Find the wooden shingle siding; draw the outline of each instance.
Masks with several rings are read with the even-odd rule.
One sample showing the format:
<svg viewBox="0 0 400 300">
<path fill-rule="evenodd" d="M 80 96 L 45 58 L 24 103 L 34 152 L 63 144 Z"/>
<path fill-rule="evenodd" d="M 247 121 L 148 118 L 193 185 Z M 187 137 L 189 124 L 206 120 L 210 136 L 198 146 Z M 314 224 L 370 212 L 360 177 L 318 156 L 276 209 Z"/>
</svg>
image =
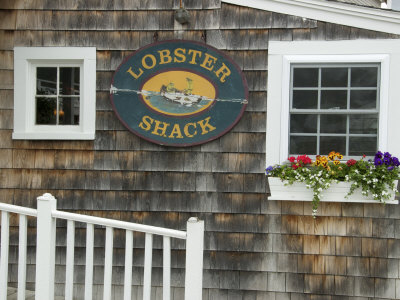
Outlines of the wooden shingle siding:
<svg viewBox="0 0 400 300">
<path fill-rule="evenodd" d="M 266 135 L 267 82 L 268 70 L 268 43 L 273 40 L 328 40 L 394 38 L 399 36 L 222 3 L 218 0 L 184 0 L 184 5 L 191 13 L 191 23 L 183 26 L 174 21 L 174 9 L 179 7 L 179 0 L 85 0 L 34 0 L 2 0 L 0 7 L 0 201 L 36 208 L 36 197 L 46 192 L 52 193 L 58 200 L 58 208 L 74 212 L 184 230 L 187 219 L 193 216 L 205 220 L 205 237 L 203 299 L 329 299 L 400 299 L 400 206 L 382 206 L 371 204 L 321 203 L 317 220 L 312 219 L 310 203 L 267 201 L 267 182 L 264 174 L 266 142 L 273 143 Z M 241 121 L 227 134 L 208 143 L 187 148 L 159 146 L 139 138 L 125 129 L 114 114 L 109 99 L 109 92 L 112 76 L 122 61 L 136 50 L 147 44 L 168 39 L 188 39 L 206 43 L 219 49 L 232 58 L 244 72 L 249 88 L 249 102 Z M 97 52 L 96 95 L 96 139 L 92 141 L 44 141 L 12 140 L 13 118 L 13 50 L 14 46 L 94 46 Z M 172 241 L 172 299 L 183 299 L 185 245 L 183 241 Z M 82 300 L 84 278 L 85 228 L 77 223 L 75 256 L 74 295 Z M 124 233 L 116 230 L 114 241 L 113 291 L 115 298 L 123 294 Z M 132 295 L 142 297 L 144 234 L 134 235 L 133 285 Z M 66 222 L 58 222 L 56 293 L 64 295 Z M 95 295 L 102 295 L 104 239 L 104 228 L 95 228 Z M 155 238 L 152 299 L 160 299 L 162 292 L 162 240 Z M 35 272 L 34 236 L 36 221 L 29 217 L 27 287 L 34 288 Z M 17 282 L 18 242 L 17 219 L 11 216 L 10 281 Z"/>
</svg>

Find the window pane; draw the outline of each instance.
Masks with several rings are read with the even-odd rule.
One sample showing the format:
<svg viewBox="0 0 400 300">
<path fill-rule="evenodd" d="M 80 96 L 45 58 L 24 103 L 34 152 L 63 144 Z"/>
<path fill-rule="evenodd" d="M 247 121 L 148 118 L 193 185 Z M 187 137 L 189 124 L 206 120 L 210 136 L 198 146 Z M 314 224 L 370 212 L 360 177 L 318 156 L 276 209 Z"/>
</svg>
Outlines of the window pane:
<svg viewBox="0 0 400 300">
<path fill-rule="evenodd" d="M 324 87 L 347 87 L 348 85 L 348 69 L 346 68 L 322 68 L 321 71 L 321 86 Z"/>
<path fill-rule="evenodd" d="M 377 137 L 350 137 L 349 140 L 349 155 L 358 156 L 364 155 L 364 154 L 368 156 L 372 156 L 376 153 L 377 149 Z"/>
<path fill-rule="evenodd" d="M 294 108 L 301 109 L 316 109 L 318 105 L 318 91 L 306 90 L 294 90 L 293 93 L 292 107 Z"/>
<path fill-rule="evenodd" d="M 345 90 L 322 90 L 321 93 L 321 109 L 346 109 L 347 107 L 347 91 Z"/>
<path fill-rule="evenodd" d="M 56 119 L 57 109 L 56 98 L 37 97 L 36 100 L 36 124 L 41 125 L 56 124 Z"/>
<path fill-rule="evenodd" d="M 57 92 L 57 68 L 55 67 L 37 67 L 36 70 L 36 91 L 37 95 L 55 95 Z"/>
<path fill-rule="evenodd" d="M 352 92 L 351 90 L 350 108 L 353 109 L 375 109 L 377 105 L 377 91 L 375 90 L 353 90 Z"/>
<path fill-rule="evenodd" d="M 357 134 L 377 134 L 378 130 L 378 114 L 366 114 L 364 115 L 350 115 L 350 133 Z"/>
<path fill-rule="evenodd" d="M 316 133 L 317 131 L 317 115 L 313 114 L 292 114 L 290 120 L 290 132 L 293 133 Z"/>
<path fill-rule="evenodd" d="M 296 87 L 318 87 L 318 68 L 294 68 L 293 71 L 294 72 L 293 77 L 293 86 Z"/>
<path fill-rule="evenodd" d="M 351 68 L 351 86 L 354 87 L 377 87 L 377 80 L 378 68 L 376 67 L 355 67 Z"/>
<path fill-rule="evenodd" d="M 59 124 L 62 125 L 79 125 L 79 97 L 69 97 L 67 98 L 60 98 L 59 101 Z"/>
<path fill-rule="evenodd" d="M 79 95 L 80 93 L 80 72 L 79 67 L 61 67 L 60 70 L 60 94 L 65 95 Z"/>
<path fill-rule="evenodd" d="M 339 153 L 345 154 L 346 152 L 346 137 L 338 136 L 340 137 L 334 136 L 321 136 L 320 139 L 320 153 L 318 154 L 325 155 L 329 154 L 332 151 L 341 152 Z"/>
<path fill-rule="evenodd" d="M 346 115 L 338 115 L 334 114 L 336 115 L 321 115 L 320 118 L 320 132 L 323 133 L 346 133 L 347 117 Z"/>
<path fill-rule="evenodd" d="M 289 150 L 290 154 L 302 154 L 315 155 L 316 153 L 317 137 L 315 136 L 291 136 L 290 139 L 290 143 Z"/>
</svg>

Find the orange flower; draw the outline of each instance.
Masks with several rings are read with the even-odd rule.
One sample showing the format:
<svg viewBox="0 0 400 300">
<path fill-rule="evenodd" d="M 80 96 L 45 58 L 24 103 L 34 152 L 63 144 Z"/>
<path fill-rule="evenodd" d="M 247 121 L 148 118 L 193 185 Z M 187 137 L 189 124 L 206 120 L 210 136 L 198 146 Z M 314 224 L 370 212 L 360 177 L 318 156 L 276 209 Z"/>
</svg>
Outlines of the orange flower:
<svg viewBox="0 0 400 300">
<path fill-rule="evenodd" d="M 332 160 L 330 161 L 334 160 L 334 159 L 336 156 L 336 152 L 335 151 L 331 151 L 328 155 L 329 160 Z"/>
</svg>

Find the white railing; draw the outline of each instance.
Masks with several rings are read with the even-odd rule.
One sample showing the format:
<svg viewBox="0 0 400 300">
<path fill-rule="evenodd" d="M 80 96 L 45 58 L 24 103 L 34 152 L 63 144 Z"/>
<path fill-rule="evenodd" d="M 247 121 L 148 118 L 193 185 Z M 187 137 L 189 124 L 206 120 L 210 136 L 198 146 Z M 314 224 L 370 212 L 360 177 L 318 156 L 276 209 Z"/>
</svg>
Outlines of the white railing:
<svg viewBox="0 0 400 300">
<path fill-rule="evenodd" d="M 187 232 L 145 225 L 59 211 L 56 209 L 57 201 L 51 194 L 45 194 L 37 199 L 37 210 L 6 204 L 0 203 L 1 221 L 0 282 L 0 300 L 7 300 L 8 264 L 10 213 L 19 214 L 18 293 L 18 300 L 25 299 L 27 243 L 27 216 L 37 217 L 36 269 L 35 300 L 54 299 L 55 257 L 56 219 L 62 219 L 67 220 L 66 276 L 65 285 L 65 300 L 73 300 L 74 249 L 75 241 L 75 222 L 87 223 L 86 233 L 85 289 L 84 294 L 84 300 L 92 299 L 93 275 L 94 225 L 104 226 L 106 230 L 104 267 L 103 300 L 112 300 L 112 271 L 113 229 L 122 229 L 126 231 L 125 254 L 124 300 L 131 299 L 133 242 L 133 231 L 145 233 L 144 275 L 143 280 L 143 300 L 150 300 L 153 240 L 153 235 L 163 236 L 163 300 L 169 300 L 171 293 L 171 238 L 186 239 L 185 300 L 202 300 L 202 292 L 203 244 L 204 238 L 204 222 L 194 218 L 190 218 L 187 223 Z"/>
</svg>

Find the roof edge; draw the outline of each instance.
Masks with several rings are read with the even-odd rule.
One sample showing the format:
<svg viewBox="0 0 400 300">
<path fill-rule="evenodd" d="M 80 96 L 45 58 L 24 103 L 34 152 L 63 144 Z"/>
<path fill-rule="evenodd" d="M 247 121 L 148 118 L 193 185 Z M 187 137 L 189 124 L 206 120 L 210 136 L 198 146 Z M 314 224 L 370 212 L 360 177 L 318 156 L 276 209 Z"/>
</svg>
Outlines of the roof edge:
<svg viewBox="0 0 400 300">
<path fill-rule="evenodd" d="M 336 2 L 313 0 L 250 0 L 246 1 L 240 0 L 221 0 L 221 2 L 242 6 L 280 13 L 293 15 L 316 20 L 338 24 L 360 28 L 388 33 L 400 35 L 400 13 L 391 11 L 359 6 Z"/>
</svg>

